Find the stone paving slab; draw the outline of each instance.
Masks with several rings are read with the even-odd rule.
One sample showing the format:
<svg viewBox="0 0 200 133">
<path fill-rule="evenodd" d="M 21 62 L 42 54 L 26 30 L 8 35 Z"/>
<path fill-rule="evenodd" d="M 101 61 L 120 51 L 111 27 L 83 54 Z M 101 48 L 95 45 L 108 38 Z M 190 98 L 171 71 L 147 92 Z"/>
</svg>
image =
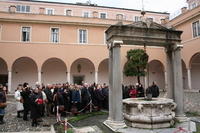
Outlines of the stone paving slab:
<svg viewBox="0 0 200 133">
<path fill-rule="evenodd" d="M 74 131 L 76 133 L 104 133 L 96 126 L 89 126 L 87 127 L 78 128 L 74 129 Z"/>
<path fill-rule="evenodd" d="M 172 128 L 158 129 L 150 130 L 146 129 L 130 128 L 130 127 L 122 129 L 117 130 L 117 132 L 124 133 L 192 133 L 196 132 L 196 126 L 194 122 L 190 121 L 191 122 L 184 122 L 180 124 L 177 125 L 176 128 Z M 179 127 L 183 129 L 184 130 L 179 129 Z"/>
</svg>

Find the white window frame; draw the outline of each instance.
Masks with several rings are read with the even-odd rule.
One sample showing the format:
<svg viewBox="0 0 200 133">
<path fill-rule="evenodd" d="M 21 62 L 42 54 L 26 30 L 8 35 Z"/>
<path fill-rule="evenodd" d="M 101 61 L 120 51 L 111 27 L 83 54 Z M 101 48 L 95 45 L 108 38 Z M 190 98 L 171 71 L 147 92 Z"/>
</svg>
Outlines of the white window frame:
<svg viewBox="0 0 200 133">
<path fill-rule="evenodd" d="M 61 30 L 60 29 L 62 28 L 58 27 L 50 27 L 50 40 L 49 38 L 50 42 L 51 43 L 55 44 L 60 43 L 60 38 Z M 52 35 L 52 30 L 53 28 L 57 28 L 58 30 L 58 42 L 53 42 Z"/>
<path fill-rule="evenodd" d="M 90 18 L 91 16 L 91 15 L 90 11 L 82 11 L 82 17 L 86 18 Z M 85 13 L 87 12 L 88 13 L 88 17 L 85 17 L 84 14 Z"/>
<path fill-rule="evenodd" d="M 99 18 L 103 19 L 107 19 L 108 17 L 107 13 L 105 12 L 100 12 L 99 14 Z M 105 18 L 101 18 L 101 14 L 103 13 L 107 16 Z"/>
<path fill-rule="evenodd" d="M 21 26 L 20 30 L 21 28 L 20 32 L 21 30 L 20 37 L 20 41 L 24 43 L 26 43 L 31 42 L 32 38 L 32 26 L 24 25 L 25 26 Z M 25 41 L 21 40 L 23 39 L 22 29 L 25 27 L 29 27 L 30 28 L 29 41 Z"/>
<path fill-rule="evenodd" d="M 77 31 L 78 35 L 77 36 L 78 41 L 77 39 L 78 43 L 79 44 L 88 44 L 88 40 L 89 34 L 88 33 L 88 29 L 83 28 L 79 28 Z M 86 42 L 84 43 L 80 41 L 80 30 L 85 30 L 86 32 Z"/>
<path fill-rule="evenodd" d="M 55 9 L 53 8 L 45 8 L 45 11 L 46 15 L 54 15 L 55 11 Z M 52 10 L 52 14 L 48 14 L 48 10 Z"/>
<path fill-rule="evenodd" d="M 20 5 L 16 5 L 16 12 L 23 13 L 30 13 L 31 11 L 31 6 L 29 5 Z M 20 11 L 17 11 L 17 6 L 20 6 Z M 22 10 L 22 6 L 26 7 L 25 8 L 25 11 L 23 11 Z M 26 11 L 27 10 L 27 6 L 29 7 L 29 12 Z"/>
<path fill-rule="evenodd" d="M 64 11 L 64 15 L 67 16 L 73 16 L 73 11 L 70 9 L 65 9 Z M 67 15 L 66 12 L 67 10 L 71 10 L 71 15 Z"/>
<path fill-rule="evenodd" d="M 197 38 L 200 37 L 200 35 L 198 35 L 198 32 L 199 32 L 200 32 L 200 28 L 199 29 L 199 31 L 198 31 L 197 31 L 197 35 L 198 36 L 194 37 L 193 27 L 193 23 L 198 22 L 199 22 L 199 26 L 200 26 L 200 20 L 195 20 L 197 21 L 193 21 L 191 24 L 192 34 L 192 38 Z M 198 28 L 197 26 L 197 30 L 198 30 Z"/>
<path fill-rule="evenodd" d="M 139 22 L 137 21 L 136 21 L 136 17 L 138 17 L 140 20 L 141 22 L 141 16 L 137 16 L 133 16 L 133 21 L 136 22 Z"/>
</svg>

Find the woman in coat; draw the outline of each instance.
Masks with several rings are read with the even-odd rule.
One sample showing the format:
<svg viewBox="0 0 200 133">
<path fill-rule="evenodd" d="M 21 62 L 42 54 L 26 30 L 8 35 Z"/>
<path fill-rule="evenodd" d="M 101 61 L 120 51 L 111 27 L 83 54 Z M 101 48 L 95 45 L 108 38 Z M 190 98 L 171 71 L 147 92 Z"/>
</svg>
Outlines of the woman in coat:
<svg viewBox="0 0 200 133">
<path fill-rule="evenodd" d="M 6 93 L 3 89 L 3 85 L 0 84 L 0 124 L 4 124 L 5 122 L 3 120 L 5 114 L 6 102 Z"/>
<path fill-rule="evenodd" d="M 137 96 L 137 91 L 135 87 L 134 86 L 130 86 L 130 88 L 131 88 L 129 92 L 129 96 L 132 98 L 136 98 Z"/>
<path fill-rule="evenodd" d="M 15 96 L 16 101 L 17 115 L 18 118 L 21 118 L 20 114 L 24 109 L 22 101 L 23 102 L 21 95 L 22 87 L 22 86 L 23 85 L 19 84 L 16 91 L 14 96 Z"/>
<path fill-rule="evenodd" d="M 39 99 L 38 90 L 38 88 L 35 88 L 31 94 L 30 97 L 30 102 L 31 112 L 32 126 L 36 126 L 37 128 L 38 123 L 37 119 L 40 117 L 40 113 L 39 104 L 43 104 L 41 103 L 41 99 Z"/>
</svg>

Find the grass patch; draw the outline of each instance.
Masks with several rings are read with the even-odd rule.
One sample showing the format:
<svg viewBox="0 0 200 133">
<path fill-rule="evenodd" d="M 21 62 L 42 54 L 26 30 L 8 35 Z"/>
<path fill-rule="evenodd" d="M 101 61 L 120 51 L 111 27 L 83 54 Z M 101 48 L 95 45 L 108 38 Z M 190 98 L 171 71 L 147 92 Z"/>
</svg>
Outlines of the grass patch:
<svg viewBox="0 0 200 133">
<path fill-rule="evenodd" d="M 55 124 L 54 126 L 56 133 L 64 133 L 65 131 L 64 130 L 64 126 L 61 124 Z M 73 129 L 72 128 L 68 128 L 67 133 L 74 133 Z"/>
<path fill-rule="evenodd" d="M 193 117 L 200 116 L 200 114 L 197 112 L 186 112 L 186 116 L 189 117 Z"/>
<path fill-rule="evenodd" d="M 77 122 L 81 120 L 86 119 L 86 118 L 95 116 L 100 115 L 105 115 L 109 113 L 105 112 L 100 111 L 98 112 L 94 112 L 82 114 L 75 116 L 72 117 L 67 120 L 72 123 Z"/>
<path fill-rule="evenodd" d="M 196 123 L 197 130 L 198 131 L 194 133 L 200 133 L 200 123 Z"/>
</svg>

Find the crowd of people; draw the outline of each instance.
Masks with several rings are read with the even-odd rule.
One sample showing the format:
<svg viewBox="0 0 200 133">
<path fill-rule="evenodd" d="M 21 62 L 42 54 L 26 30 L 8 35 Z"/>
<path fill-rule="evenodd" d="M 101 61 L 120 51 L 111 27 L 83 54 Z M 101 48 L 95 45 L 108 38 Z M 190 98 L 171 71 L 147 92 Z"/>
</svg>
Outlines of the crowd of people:
<svg viewBox="0 0 200 133">
<path fill-rule="evenodd" d="M 24 85 L 19 84 L 15 93 L 15 98 L 17 101 L 17 117 L 21 119 L 21 114 L 23 110 L 23 120 L 27 121 L 28 119 L 27 114 L 28 116 L 29 110 L 30 111 L 32 122 L 32 126 L 37 126 L 38 124 L 38 119 L 39 119 L 44 116 L 56 115 L 57 117 L 57 121 L 60 121 L 60 118 L 61 114 L 65 114 L 70 113 L 76 115 L 79 113 L 88 111 L 92 109 L 99 110 L 103 108 L 108 110 L 108 86 L 104 84 L 103 85 L 99 85 L 93 84 L 94 85 L 89 85 L 86 83 L 82 84 L 84 85 L 80 85 L 74 84 L 75 85 L 63 84 L 52 84 L 54 85 L 49 84 L 45 86 L 43 85 L 36 84 L 36 88 L 30 88 L 27 83 L 22 84 Z"/>
<path fill-rule="evenodd" d="M 61 121 L 61 115 L 73 114 L 74 115 L 94 110 L 98 111 L 99 110 L 104 109 L 108 110 L 108 103 L 109 89 L 106 84 L 101 85 L 97 84 L 89 84 L 85 83 L 81 85 L 73 84 L 55 84 L 39 85 L 37 82 L 34 88 L 30 88 L 28 83 L 19 84 L 15 92 L 14 96 L 16 100 L 17 118 L 23 118 L 24 121 L 28 121 L 28 115 L 29 113 L 32 120 L 32 126 L 37 126 L 38 122 L 42 120 L 41 118 L 45 116 L 51 116 L 55 115 L 57 119 L 57 122 Z M 126 86 L 122 85 L 123 99 L 128 98 L 144 97 L 145 93 L 148 94 L 152 94 L 152 97 L 159 97 L 159 89 L 157 85 L 153 81 L 153 83 L 150 87 L 146 89 L 146 92 L 141 84 L 136 83 L 136 85 Z M 6 91 L 4 87 L 0 84 L 0 124 L 4 124 L 3 118 L 5 113 L 6 103 Z"/>
</svg>

